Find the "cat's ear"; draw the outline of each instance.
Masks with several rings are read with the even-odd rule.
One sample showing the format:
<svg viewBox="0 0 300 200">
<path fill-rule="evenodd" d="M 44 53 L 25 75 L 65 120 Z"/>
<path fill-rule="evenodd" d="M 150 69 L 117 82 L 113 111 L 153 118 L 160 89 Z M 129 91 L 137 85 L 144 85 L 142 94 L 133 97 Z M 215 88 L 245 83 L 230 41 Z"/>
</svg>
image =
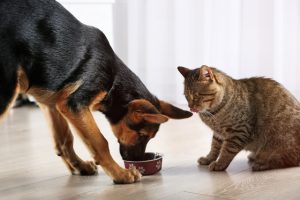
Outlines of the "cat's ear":
<svg viewBox="0 0 300 200">
<path fill-rule="evenodd" d="M 180 73 L 181 73 L 184 78 L 186 78 L 187 75 L 191 70 L 187 68 L 180 66 L 177 67 L 177 68 Z"/>
<path fill-rule="evenodd" d="M 214 76 L 213 72 L 211 68 L 205 65 L 202 65 L 199 70 L 199 80 L 202 81 L 207 81 L 214 80 Z"/>
</svg>

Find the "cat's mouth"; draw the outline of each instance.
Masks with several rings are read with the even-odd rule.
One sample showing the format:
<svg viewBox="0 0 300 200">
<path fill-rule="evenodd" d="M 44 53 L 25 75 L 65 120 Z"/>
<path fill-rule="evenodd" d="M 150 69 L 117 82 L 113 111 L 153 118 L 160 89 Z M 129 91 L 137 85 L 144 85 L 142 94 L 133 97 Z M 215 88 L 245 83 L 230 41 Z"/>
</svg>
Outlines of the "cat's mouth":
<svg viewBox="0 0 300 200">
<path fill-rule="evenodd" d="M 199 113 L 201 110 L 197 108 L 193 107 L 191 107 L 190 110 L 192 112 Z"/>
</svg>

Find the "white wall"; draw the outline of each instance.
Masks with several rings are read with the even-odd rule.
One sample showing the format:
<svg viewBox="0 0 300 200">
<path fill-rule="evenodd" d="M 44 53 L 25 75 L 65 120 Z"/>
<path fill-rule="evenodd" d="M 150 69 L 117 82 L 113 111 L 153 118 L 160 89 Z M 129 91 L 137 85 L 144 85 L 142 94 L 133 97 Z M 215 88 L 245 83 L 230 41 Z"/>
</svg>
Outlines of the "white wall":
<svg viewBox="0 0 300 200">
<path fill-rule="evenodd" d="M 102 30 L 107 36 L 116 52 L 131 69 L 138 74 L 149 89 L 160 98 L 178 103 L 186 103 L 183 94 L 183 80 L 177 71 L 176 66 L 181 65 L 193 68 L 198 67 L 204 64 L 217 67 L 236 78 L 255 76 L 264 76 L 271 77 L 279 81 L 300 99 L 300 46 L 300 0 L 295 0 L 60 0 L 64 6 L 74 14 L 78 19 L 87 24 L 95 26 Z"/>
<path fill-rule="evenodd" d="M 113 47 L 114 43 L 113 38 L 113 6 L 114 0 L 58 0 L 59 4 L 60 3 L 78 19 L 83 23 L 89 25 L 96 27 L 103 31 Z"/>
<path fill-rule="evenodd" d="M 125 61 L 143 80 L 153 93 L 164 99 L 179 103 L 184 103 L 182 79 L 176 69 L 179 64 L 193 68 L 206 64 L 217 67 L 236 78 L 255 76 L 267 76 L 278 80 L 300 99 L 300 47 L 300 0 L 294 0 L 163 0 L 116 0 L 115 8 L 114 19 L 114 24 L 121 24 L 125 27 L 124 32 L 115 32 L 114 38 L 123 38 L 115 43 L 115 49 Z"/>
</svg>

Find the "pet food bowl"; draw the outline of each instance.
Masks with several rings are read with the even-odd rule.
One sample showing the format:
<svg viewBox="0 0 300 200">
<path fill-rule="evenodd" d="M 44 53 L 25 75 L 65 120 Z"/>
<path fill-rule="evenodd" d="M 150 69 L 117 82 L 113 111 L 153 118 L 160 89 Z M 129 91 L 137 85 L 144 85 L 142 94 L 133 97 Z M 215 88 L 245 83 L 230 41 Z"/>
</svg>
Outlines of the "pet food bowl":
<svg viewBox="0 0 300 200">
<path fill-rule="evenodd" d="M 147 152 L 149 153 L 145 153 L 145 157 L 143 160 L 139 161 L 132 161 L 124 160 L 125 167 L 126 169 L 130 169 L 135 167 L 142 175 L 151 175 L 156 173 L 161 170 L 162 166 L 162 159 L 163 155 L 158 153 L 157 153 Z"/>
</svg>

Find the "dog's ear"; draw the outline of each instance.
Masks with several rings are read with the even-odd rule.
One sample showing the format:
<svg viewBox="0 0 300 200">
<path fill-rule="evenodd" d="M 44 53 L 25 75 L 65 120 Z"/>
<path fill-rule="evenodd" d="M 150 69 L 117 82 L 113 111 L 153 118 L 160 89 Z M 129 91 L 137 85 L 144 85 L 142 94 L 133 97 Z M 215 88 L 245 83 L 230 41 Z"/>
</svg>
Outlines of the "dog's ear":
<svg viewBox="0 0 300 200">
<path fill-rule="evenodd" d="M 191 70 L 187 68 L 180 66 L 177 67 L 177 68 L 180 73 L 181 73 L 184 78 L 186 78 L 187 75 Z"/>
<path fill-rule="evenodd" d="M 144 99 L 139 99 L 131 101 L 128 105 L 128 111 L 129 119 L 134 123 L 138 123 L 144 120 L 150 123 L 153 123 L 160 124 L 165 122 L 168 121 L 168 117 L 160 113 L 155 107 L 155 106 L 148 101 Z"/>
<path fill-rule="evenodd" d="M 148 122 L 151 123 L 153 123 L 160 124 L 168 121 L 168 117 L 165 116 L 161 114 L 149 114 L 146 113 L 142 114 L 143 119 Z"/>
<path fill-rule="evenodd" d="M 182 119 L 191 117 L 193 114 L 191 112 L 183 110 L 168 103 L 163 101 L 160 101 L 161 112 L 162 114 L 174 119 Z"/>
</svg>

